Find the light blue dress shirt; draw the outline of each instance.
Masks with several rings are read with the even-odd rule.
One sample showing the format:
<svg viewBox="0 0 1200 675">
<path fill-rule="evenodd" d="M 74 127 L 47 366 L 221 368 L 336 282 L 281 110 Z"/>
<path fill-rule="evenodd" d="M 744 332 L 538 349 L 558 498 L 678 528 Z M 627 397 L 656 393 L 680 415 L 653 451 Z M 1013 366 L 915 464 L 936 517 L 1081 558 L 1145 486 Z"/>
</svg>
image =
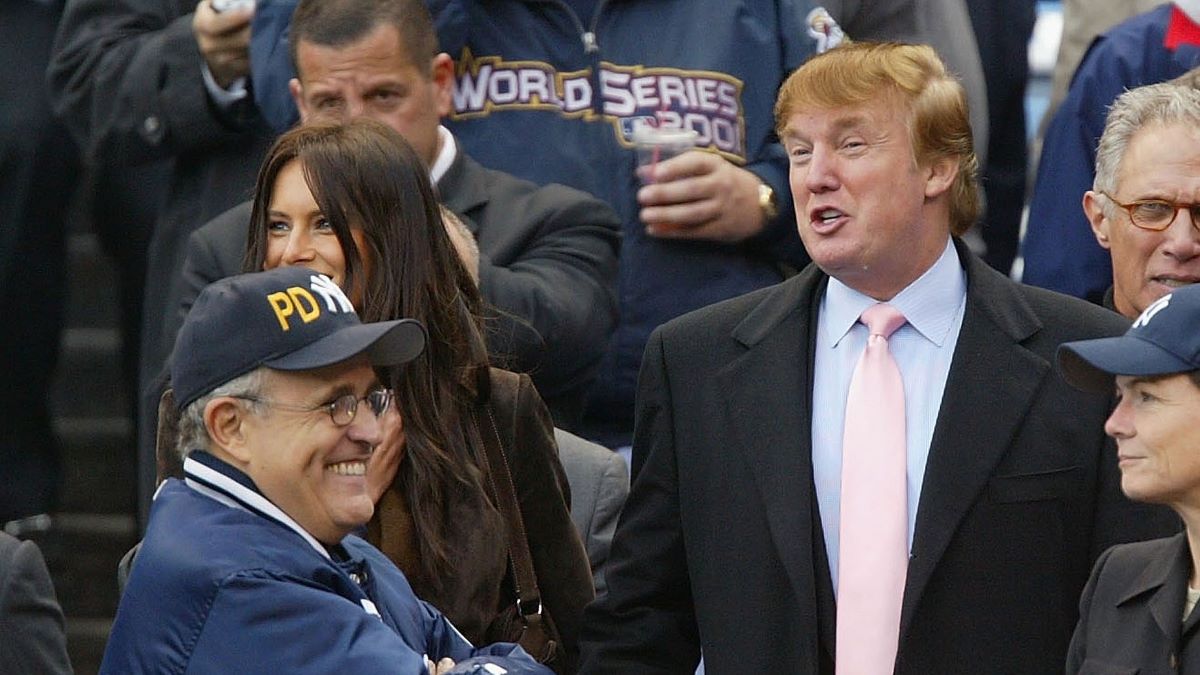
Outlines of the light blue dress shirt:
<svg viewBox="0 0 1200 675">
<path fill-rule="evenodd" d="M 889 339 L 889 347 L 899 367 L 904 384 L 907 455 L 908 544 L 910 551 L 925 467 L 945 385 L 962 322 L 966 299 L 966 275 L 950 239 L 935 265 L 888 302 L 908 319 Z M 840 501 L 843 435 L 846 403 L 852 374 L 866 344 L 868 330 L 857 321 L 863 310 L 878 302 L 831 277 L 819 309 L 814 370 L 812 420 L 812 455 L 815 487 L 835 594 L 838 580 Z"/>
</svg>

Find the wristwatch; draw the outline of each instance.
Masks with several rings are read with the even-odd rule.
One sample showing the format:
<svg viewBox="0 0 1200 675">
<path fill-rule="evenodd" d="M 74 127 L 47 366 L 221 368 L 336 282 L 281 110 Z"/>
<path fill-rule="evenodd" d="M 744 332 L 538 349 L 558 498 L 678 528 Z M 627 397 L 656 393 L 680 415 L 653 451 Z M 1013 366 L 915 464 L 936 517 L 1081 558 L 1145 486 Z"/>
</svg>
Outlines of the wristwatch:
<svg viewBox="0 0 1200 675">
<path fill-rule="evenodd" d="M 769 185 L 761 182 L 758 186 L 758 204 L 765 218 L 768 222 L 775 219 L 779 214 L 778 200 L 774 189 Z"/>
</svg>

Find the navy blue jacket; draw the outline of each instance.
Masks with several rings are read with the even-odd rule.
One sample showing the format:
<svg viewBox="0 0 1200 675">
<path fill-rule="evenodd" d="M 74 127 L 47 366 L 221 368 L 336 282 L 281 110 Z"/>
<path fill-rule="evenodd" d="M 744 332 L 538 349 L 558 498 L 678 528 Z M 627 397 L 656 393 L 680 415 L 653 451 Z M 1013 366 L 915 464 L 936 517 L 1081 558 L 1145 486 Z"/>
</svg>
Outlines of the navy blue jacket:
<svg viewBox="0 0 1200 675">
<path fill-rule="evenodd" d="M 590 431 L 610 428 L 616 435 L 599 437 L 613 444 L 625 442 L 632 425 L 636 378 L 647 337 L 656 326 L 686 312 L 781 281 L 785 265 L 798 269 L 808 262 L 794 221 L 784 153 L 773 134 L 773 110 L 777 89 L 788 74 L 814 52 L 815 42 L 805 27 L 810 5 L 806 0 L 608 0 L 600 2 L 595 16 L 582 22 L 563 1 L 527 0 L 491 1 L 437 0 L 436 17 L 442 47 L 458 64 L 453 110 L 446 124 L 481 163 L 539 182 L 557 181 L 591 192 L 611 204 L 622 218 L 623 236 L 618 280 L 619 324 L 589 400 Z M 635 197 L 639 186 L 630 134 L 636 123 L 657 117 L 699 131 L 700 145 L 759 175 L 780 197 L 781 213 L 760 235 L 739 245 L 661 240 L 646 236 Z M 538 91 L 552 91 L 549 102 Z"/>
<path fill-rule="evenodd" d="M 324 547 L 261 494 L 247 476 L 210 455 L 197 450 L 184 462 L 185 480 L 168 479 L 153 503 L 148 530 L 120 604 L 101 667 L 101 673 L 287 673 L 291 674 L 378 673 L 425 675 L 424 656 L 436 661 L 446 656 L 459 663 L 453 673 L 474 673 L 480 664 L 495 663 L 512 675 L 550 675 L 517 645 L 499 644 L 477 651 L 436 609 L 416 598 L 403 574 L 373 546 L 351 535 L 334 547 Z"/>
<path fill-rule="evenodd" d="M 693 309 L 779 282 L 786 268 L 799 269 L 808 262 L 793 217 L 784 151 L 773 136 L 773 107 L 778 87 L 789 73 L 813 53 L 816 42 L 807 29 L 808 0 L 600 0 L 595 17 L 582 22 L 563 0 L 427 0 L 436 22 L 441 48 L 456 59 L 458 70 L 452 114 L 444 122 L 479 163 L 540 183 L 558 182 L 590 192 L 612 205 L 623 220 L 623 235 L 618 283 L 619 323 L 590 398 L 593 437 L 598 425 L 618 432 L 602 441 L 627 444 L 632 424 L 634 390 L 642 352 L 650 332 L 661 323 Z M 658 240 L 647 236 L 637 214 L 635 160 L 629 135 L 635 124 L 658 115 L 700 131 L 700 145 L 753 172 L 775 189 L 782 212 L 760 235 L 738 245 Z M 264 56 L 255 65 L 256 90 L 264 112 L 288 108 L 282 101 L 264 102 L 264 96 L 283 94 L 287 64 L 277 40 L 294 0 L 260 1 L 252 48 Z"/>
<path fill-rule="evenodd" d="M 1076 72 L 1065 99 L 1047 130 L 1030 205 L 1028 226 L 1023 246 L 1025 283 L 1100 302 L 1105 289 L 1112 283 L 1110 254 L 1097 243 L 1081 205 L 1084 192 L 1092 189 L 1097 145 L 1103 131 L 1109 106 L 1127 89 L 1170 80 L 1200 65 L 1200 46 L 1184 45 L 1173 51 L 1163 45 L 1172 7 L 1169 3 L 1121 23 L 1093 43 Z"/>
</svg>

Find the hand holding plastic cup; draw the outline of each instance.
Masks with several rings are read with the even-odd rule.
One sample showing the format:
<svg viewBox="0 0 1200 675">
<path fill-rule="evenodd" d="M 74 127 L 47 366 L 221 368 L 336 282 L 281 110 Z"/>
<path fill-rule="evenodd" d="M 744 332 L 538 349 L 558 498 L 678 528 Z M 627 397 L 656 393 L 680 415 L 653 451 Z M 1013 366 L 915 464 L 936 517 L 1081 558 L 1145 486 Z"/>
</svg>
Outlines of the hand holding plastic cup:
<svg viewBox="0 0 1200 675">
<path fill-rule="evenodd" d="M 643 183 L 654 183 L 658 163 L 666 161 L 694 148 L 698 137 L 697 131 L 689 129 L 665 128 L 643 125 L 635 129 L 632 136 L 636 148 L 638 168 L 637 172 Z"/>
</svg>

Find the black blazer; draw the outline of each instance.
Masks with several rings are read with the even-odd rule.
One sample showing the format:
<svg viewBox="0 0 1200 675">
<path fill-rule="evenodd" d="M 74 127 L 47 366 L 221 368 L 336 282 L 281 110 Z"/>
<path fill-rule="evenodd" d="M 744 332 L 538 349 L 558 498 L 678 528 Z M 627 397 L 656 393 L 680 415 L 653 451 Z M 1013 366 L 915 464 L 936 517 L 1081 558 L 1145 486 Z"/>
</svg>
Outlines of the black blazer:
<svg viewBox="0 0 1200 675">
<path fill-rule="evenodd" d="M 610 553 L 609 592 L 585 614 L 583 673 L 680 673 L 692 668 L 702 647 L 708 672 L 832 673 L 836 614 L 813 485 L 811 461 L 811 392 L 816 316 L 827 277 L 812 265 L 788 282 L 695 312 L 662 326 L 649 341 L 641 375 L 634 442 L 635 480 Z M 1076 392 L 1052 371 L 1053 352 L 1063 341 L 1118 334 L 1128 325 L 1121 317 L 1076 299 L 1012 283 L 957 245 L 969 281 L 965 314 L 930 449 L 903 602 L 897 673 L 1061 673 L 1076 615 L 1076 602 L 1093 561 L 1109 544 L 1175 532 L 1178 523 L 1169 511 L 1136 505 L 1121 496 L 1114 448 L 1102 432 L 1110 398 Z"/>
<path fill-rule="evenodd" d="M 67 653 L 63 615 L 55 596 L 54 588 L 41 553 L 34 543 L 17 539 L 0 531 L 0 637 L 0 673 L 72 673 Z"/>
<path fill-rule="evenodd" d="M 1080 602 L 1080 620 L 1071 643 L 1066 670 L 1068 674 L 1135 674 L 1200 673 L 1200 644 L 1195 645 L 1200 614 L 1194 611 L 1183 622 L 1186 590 L 1192 567 L 1188 543 L 1185 535 L 1181 533 L 1169 538 L 1117 546 L 1105 552 L 1096 563 Z"/>
</svg>

